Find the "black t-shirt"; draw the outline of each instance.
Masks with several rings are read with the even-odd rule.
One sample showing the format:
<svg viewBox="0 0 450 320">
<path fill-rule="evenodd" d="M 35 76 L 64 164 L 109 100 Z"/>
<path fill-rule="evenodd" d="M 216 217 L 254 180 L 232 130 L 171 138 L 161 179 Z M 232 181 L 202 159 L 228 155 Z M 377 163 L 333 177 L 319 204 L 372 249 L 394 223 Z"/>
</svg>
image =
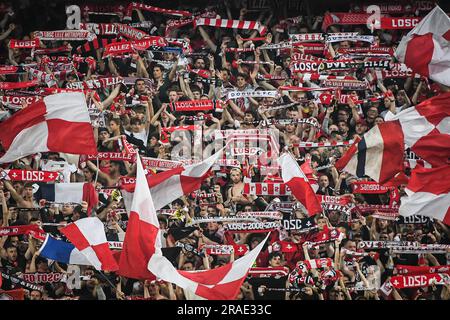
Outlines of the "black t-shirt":
<svg viewBox="0 0 450 320">
<path fill-rule="evenodd" d="M 269 278 L 250 278 L 248 281 L 252 286 L 253 293 L 256 300 L 285 300 L 285 291 L 268 291 L 266 290 L 262 296 L 258 293 L 258 288 L 263 285 L 269 288 L 285 288 L 286 283 L 287 279 L 287 276 L 278 278 L 271 277 Z"/>
</svg>

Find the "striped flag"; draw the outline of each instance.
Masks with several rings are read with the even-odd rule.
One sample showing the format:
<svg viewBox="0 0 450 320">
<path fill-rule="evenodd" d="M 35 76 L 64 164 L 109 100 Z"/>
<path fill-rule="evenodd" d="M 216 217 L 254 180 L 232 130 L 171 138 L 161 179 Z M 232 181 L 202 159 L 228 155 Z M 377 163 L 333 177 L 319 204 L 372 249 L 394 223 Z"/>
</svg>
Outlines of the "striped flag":
<svg viewBox="0 0 450 320">
<path fill-rule="evenodd" d="M 410 180 L 405 189 L 407 196 L 401 198 L 401 204 L 399 210 L 400 215 L 405 216 L 409 216 L 417 214 L 434 218 L 444 222 L 445 224 L 450 225 L 450 166 L 446 165 L 438 168 L 429 168 L 417 167 L 412 171 Z"/>
<path fill-rule="evenodd" d="M 400 172 L 403 172 L 404 166 L 403 158 L 404 154 L 404 141 L 403 132 L 400 125 L 397 121 L 383 123 L 374 127 L 366 133 L 358 143 L 351 146 L 347 152 L 337 161 L 335 167 L 341 171 L 345 171 L 358 177 L 369 176 L 380 184 L 384 184 L 394 177 Z"/>
</svg>

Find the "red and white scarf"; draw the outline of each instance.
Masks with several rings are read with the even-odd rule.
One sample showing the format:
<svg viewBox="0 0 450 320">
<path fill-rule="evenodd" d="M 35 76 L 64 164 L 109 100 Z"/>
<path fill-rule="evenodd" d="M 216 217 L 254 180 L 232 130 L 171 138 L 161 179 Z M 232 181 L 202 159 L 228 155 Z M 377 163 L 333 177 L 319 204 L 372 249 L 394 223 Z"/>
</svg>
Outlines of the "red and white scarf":
<svg viewBox="0 0 450 320">
<path fill-rule="evenodd" d="M 226 229 L 233 232 L 238 233 L 258 233 L 269 232 L 273 231 L 278 230 L 280 226 L 279 222 L 246 222 L 242 223 L 229 223 L 226 225 Z"/>
<path fill-rule="evenodd" d="M 361 13 L 326 13 L 323 19 L 322 30 L 326 31 L 330 25 L 366 25 L 369 18 L 371 14 Z"/>
<path fill-rule="evenodd" d="M 193 14 L 187 11 L 168 9 L 153 6 L 134 2 L 133 2 L 128 5 L 126 14 L 125 15 L 124 19 L 131 19 L 132 10 L 136 10 L 135 9 L 139 10 L 146 11 L 163 14 L 170 15 L 185 17 L 191 17 L 192 15 Z"/>
<path fill-rule="evenodd" d="M 234 247 L 231 245 L 210 244 L 204 244 L 199 246 L 198 250 L 201 252 L 211 255 L 231 255 L 234 251 Z"/>
<path fill-rule="evenodd" d="M 28 49 L 35 48 L 39 46 L 39 44 L 38 40 L 25 40 L 11 39 L 8 44 L 9 48 L 14 49 Z"/>
<path fill-rule="evenodd" d="M 412 275 L 423 274 L 442 273 L 450 273 L 450 265 L 436 266 L 419 266 L 399 265 L 395 265 L 395 269 L 396 269 L 398 274 L 401 275 Z"/>
<path fill-rule="evenodd" d="M 35 79 L 34 80 L 22 82 L 0 82 L 0 90 L 9 90 L 22 89 L 32 87 L 39 85 L 39 81 Z"/>
<path fill-rule="evenodd" d="M 14 74 L 18 72 L 23 70 L 21 67 L 17 66 L 13 66 L 6 65 L 4 66 L 0 66 L 0 75 L 10 74 Z"/>
<path fill-rule="evenodd" d="M 169 36 L 171 31 L 175 29 L 177 29 L 190 24 L 193 23 L 193 22 L 195 18 L 194 17 L 190 17 L 188 18 L 177 20 L 171 19 L 166 22 L 165 37 Z"/>
<path fill-rule="evenodd" d="M 367 82 L 365 81 L 345 80 L 337 79 L 331 80 L 324 80 L 321 84 L 321 86 L 330 87 L 335 87 L 344 90 L 367 90 L 369 86 Z"/>
<path fill-rule="evenodd" d="M 275 90 L 258 90 L 250 91 L 252 90 L 248 90 L 244 91 L 229 91 L 227 94 L 227 100 L 233 99 L 244 98 L 252 97 L 254 98 L 258 97 L 259 98 L 265 97 L 274 98 L 277 96 L 278 92 Z"/>
<path fill-rule="evenodd" d="M 244 185 L 243 194 L 261 195 L 278 196 L 291 195 L 291 191 L 287 185 L 283 183 L 245 183 Z"/>
<path fill-rule="evenodd" d="M 107 23 L 80 23 L 79 26 L 80 30 L 86 30 L 91 32 L 97 35 L 117 35 L 118 33 L 118 29 L 116 25 L 117 24 Z"/>
<path fill-rule="evenodd" d="M 254 267 L 249 269 L 248 276 L 255 278 L 259 278 L 278 277 L 284 277 L 288 275 L 289 271 L 287 267 Z"/>
<path fill-rule="evenodd" d="M 348 141 L 342 141 L 322 142 L 301 142 L 296 144 L 292 144 L 291 146 L 296 147 L 308 148 L 327 147 L 346 146 L 354 144 L 354 140 L 350 140 Z"/>
<path fill-rule="evenodd" d="M 45 72 L 32 68 L 25 68 L 27 69 L 29 74 L 32 78 L 37 79 L 41 82 L 45 83 L 48 87 L 52 87 L 56 85 L 58 83 L 57 82 L 54 75 L 53 74 L 49 74 Z"/>
<path fill-rule="evenodd" d="M 110 86 L 114 86 L 118 84 L 123 83 L 123 79 L 120 77 L 104 77 L 106 78 L 102 78 L 84 81 L 78 82 L 69 83 L 67 84 L 67 88 L 72 89 L 76 89 L 80 90 L 87 89 L 97 89 L 104 88 Z"/>
<path fill-rule="evenodd" d="M 89 155 L 87 156 L 87 160 L 96 160 L 98 159 L 100 161 L 105 160 L 126 161 L 134 163 L 136 160 L 136 155 L 134 154 L 130 154 L 114 152 L 100 152 L 96 155 Z"/>
<path fill-rule="evenodd" d="M 206 26 L 226 28 L 237 29 L 242 29 L 249 30 L 247 29 L 256 30 L 262 35 L 265 35 L 267 32 L 267 27 L 262 25 L 261 23 L 257 21 L 238 20 L 207 18 L 203 18 L 201 17 L 194 20 L 194 28 L 205 25 Z"/>
<path fill-rule="evenodd" d="M 352 183 L 352 192 L 354 193 L 369 194 L 380 194 L 385 193 L 391 190 L 392 188 L 383 186 L 378 184 L 377 182 L 371 181 L 356 181 Z"/>
<path fill-rule="evenodd" d="M 77 41 L 84 40 L 91 41 L 95 39 L 96 35 L 90 31 L 82 30 L 58 30 L 54 31 L 35 31 L 34 36 L 40 40 L 61 41 Z"/>
<path fill-rule="evenodd" d="M 0 236 L 13 236 L 20 235 L 24 234 L 31 235 L 36 238 L 41 240 L 45 239 L 46 235 L 43 231 L 38 225 L 34 224 L 30 224 L 30 225 L 8 226 L 10 227 L 0 227 Z"/>
<path fill-rule="evenodd" d="M 164 171 L 180 167 L 184 166 L 181 162 L 170 160 L 161 159 L 153 158 L 141 157 L 142 163 L 145 169 L 155 169 Z"/>
<path fill-rule="evenodd" d="M 172 110 L 179 112 L 194 111 L 192 112 L 203 111 L 210 111 L 215 109 L 217 104 L 221 105 L 219 100 L 192 100 L 190 101 L 180 101 L 172 103 L 171 104 Z"/>
<path fill-rule="evenodd" d="M 57 53 L 60 54 L 67 53 L 71 51 L 71 48 L 68 46 L 70 45 L 65 45 L 55 48 L 33 48 L 31 54 L 32 57 L 34 57 L 34 55 L 44 55 Z"/>
<path fill-rule="evenodd" d="M 117 23 L 113 24 L 115 25 L 119 34 L 129 39 L 134 40 L 142 40 L 142 39 L 150 37 L 148 34 L 140 30 L 124 24 Z"/>
<path fill-rule="evenodd" d="M 49 273 L 24 273 L 19 277 L 22 279 L 30 283 L 53 283 L 60 282 L 66 277 L 66 273 L 60 273 L 53 272 Z"/>
<path fill-rule="evenodd" d="M 103 55 L 103 58 L 110 56 L 121 56 L 125 54 L 132 53 L 136 51 L 143 51 L 152 46 L 158 46 L 163 47 L 167 45 L 167 43 L 163 37 L 154 36 L 150 36 L 145 39 L 133 41 L 127 41 L 111 43 L 106 45 Z"/>
<path fill-rule="evenodd" d="M 60 173 L 48 171 L 27 170 L 15 169 L 5 169 L 7 170 L 0 169 L 0 179 L 3 179 L 13 181 L 21 181 L 44 182 L 54 182 L 58 177 Z"/>
<path fill-rule="evenodd" d="M 281 220 L 283 217 L 282 213 L 277 211 L 254 211 L 252 212 L 241 212 L 236 215 L 238 217 L 245 217 L 259 219 L 268 219 Z"/>
<path fill-rule="evenodd" d="M 30 104 L 34 103 L 42 99 L 40 96 L 12 96 L 7 95 L 9 96 L 4 95 L 6 96 L 0 96 L 0 101 L 5 104 L 9 104 L 13 105 L 18 106 L 22 105 L 23 103 Z"/>
<path fill-rule="evenodd" d="M 413 275 L 399 276 L 395 276 L 390 279 L 392 286 L 398 289 L 409 288 L 427 287 L 433 285 L 446 285 L 450 284 L 450 275 L 443 273 L 441 274 L 437 273 L 432 274 L 425 274 Z"/>
</svg>

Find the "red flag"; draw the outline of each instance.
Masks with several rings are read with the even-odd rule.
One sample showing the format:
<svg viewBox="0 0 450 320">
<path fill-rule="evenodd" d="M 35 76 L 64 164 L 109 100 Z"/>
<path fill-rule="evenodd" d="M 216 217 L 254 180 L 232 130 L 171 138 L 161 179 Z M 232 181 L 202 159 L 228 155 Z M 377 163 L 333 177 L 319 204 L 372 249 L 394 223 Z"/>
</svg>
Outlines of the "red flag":
<svg viewBox="0 0 450 320">
<path fill-rule="evenodd" d="M 314 191 L 309 183 L 308 179 L 302 171 L 295 160 L 290 154 L 286 153 L 280 157 L 278 161 L 281 167 L 281 173 L 283 180 L 289 187 L 296 198 L 304 205 L 308 212 L 310 216 L 317 214 L 322 212 L 322 208 L 316 196 Z"/>
</svg>

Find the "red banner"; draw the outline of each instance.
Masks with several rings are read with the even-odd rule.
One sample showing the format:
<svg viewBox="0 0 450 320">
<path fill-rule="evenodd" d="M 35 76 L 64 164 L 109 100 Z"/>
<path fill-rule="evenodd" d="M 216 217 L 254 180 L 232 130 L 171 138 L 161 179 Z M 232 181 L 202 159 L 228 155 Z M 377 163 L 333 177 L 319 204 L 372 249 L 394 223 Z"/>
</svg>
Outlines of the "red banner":
<svg viewBox="0 0 450 320">
<path fill-rule="evenodd" d="M 32 81 L 18 82 L 0 82 L 0 90 L 11 90 L 27 88 L 31 87 L 36 86 L 40 83 L 39 82 L 38 80 L 30 80 Z"/>
<path fill-rule="evenodd" d="M 421 18 L 419 17 L 382 17 L 381 20 L 381 29 L 391 30 L 392 29 L 400 30 L 401 29 L 412 29 L 420 22 Z"/>
<path fill-rule="evenodd" d="M 45 239 L 46 234 L 42 231 L 38 225 L 34 224 L 30 224 L 30 225 L 8 226 L 10 227 L 0 227 L 0 236 L 13 236 L 25 234 L 30 234 L 40 239 Z"/>
<path fill-rule="evenodd" d="M 370 194 L 380 194 L 385 193 L 391 190 L 392 188 L 385 187 L 381 185 L 380 186 L 377 182 L 371 181 L 357 181 L 353 183 L 352 182 L 352 187 L 353 193 Z"/>
<path fill-rule="evenodd" d="M 38 40 L 23 40 L 11 39 L 9 43 L 9 48 L 14 49 L 28 49 L 35 48 L 39 46 Z"/>
<path fill-rule="evenodd" d="M 174 110 L 179 112 L 194 111 L 207 111 L 214 110 L 216 103 L 220 103 L 218 101 L 208 100 L 193 100 L 191 101 L 180 101 L 172 103 L 171 105 Z"/>
<path fill-rule="evenodd" d="M 103 57 L 111 56 L 118 56 L 123 55 L 127 53 L 132 53 L 136 51 L 142 51 L 146 49 L 151 46 L 158 46 L 162 47 L 167 45 L 167 43 L 163 37 L 154 36 L 150 36 L 145 39 L 133 41 L 128 41 L 111 43 L 106 45 Z"/>
<path fill-rule="evenodd" d="M 96 160 L 98 159 L 99 161 L 104 160 L 126 161 L 131 162 L 135 162 L 136 160 L 136 155 L 134 154 L 117 153 L 111 152 L 100 152 L 96 155 L 89 155 L 87 156 L 87 160 Z"/>
<path fill-rule="evenodd" d="M 434 273 L 432 274 L 409 275 L 403 276 L 395 276 L 390 279 L 390 283 L 397 289 L 410 288 L 427 287 L 433 284 L 437 285 L 441 285 L 450 284 L 450 275 L 443 273 Z"/>
<path fill-rule="evenodd" d="M 10 169 L 4 170 L 0 169 L 0 179 L 15 181 L 21 181 L 44 182 L 53 182 L 57 179 L 59 175 L 57 172 L 45 171 L 30 170 Z"/>
<path fill-rule="evenodd" d="M 395 267 L 399 275 L 406 275 L 404 274 L 411 275 L 428 274 L 439 273 L 450 273 L 450 265 L 438 266 L 418 266 L 400 265 L 396 265 Z"/>
<path fill-rule="evenodd" d="M 17 72 L 19 69 L 19 67 L 17 66 L 0 66 L 0 75 L 8 74 L 12 74 Z"/>
</svg>

